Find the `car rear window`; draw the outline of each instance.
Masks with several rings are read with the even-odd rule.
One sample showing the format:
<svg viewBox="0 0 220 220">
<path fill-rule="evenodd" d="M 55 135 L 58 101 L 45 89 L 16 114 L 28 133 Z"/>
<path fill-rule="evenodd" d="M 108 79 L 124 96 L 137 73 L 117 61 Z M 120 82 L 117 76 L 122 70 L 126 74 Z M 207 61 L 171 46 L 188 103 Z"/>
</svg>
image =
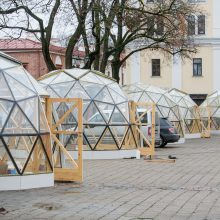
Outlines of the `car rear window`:
<svg viewBox="0 0 220 220">
<path fill-rule="evenodd" d="M 168 119 L 160 118 L 160 125 L 163 126 L 172 126 L 172 124 Z"/>
</svg>

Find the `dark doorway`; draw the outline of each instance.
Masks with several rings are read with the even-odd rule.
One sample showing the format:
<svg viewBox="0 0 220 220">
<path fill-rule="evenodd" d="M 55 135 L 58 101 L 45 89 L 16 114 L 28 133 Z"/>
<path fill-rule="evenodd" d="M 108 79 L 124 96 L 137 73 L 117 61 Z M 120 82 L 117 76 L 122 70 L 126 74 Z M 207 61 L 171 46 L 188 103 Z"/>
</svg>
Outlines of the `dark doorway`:
<svg viewBox="0 0 220 220">
<path fill-rule="evenodd" d="M 206 99 L 207 95 L 208 94 L 190 94 L 190 96 L 193 100 L 198 106 L 202 104 L 202 102 Z"/>
</svg>

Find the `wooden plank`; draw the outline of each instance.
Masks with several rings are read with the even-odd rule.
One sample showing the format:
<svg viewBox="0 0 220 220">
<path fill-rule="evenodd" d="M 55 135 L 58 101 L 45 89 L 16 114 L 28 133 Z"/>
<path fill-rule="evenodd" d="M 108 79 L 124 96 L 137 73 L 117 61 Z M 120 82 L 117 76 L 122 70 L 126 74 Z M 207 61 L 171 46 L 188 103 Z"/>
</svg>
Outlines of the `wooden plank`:
<svg viewBox="0 0 220 220">
<path fill-rule="evenodd" d="M 51 136 L 61 151 L 73 165 L 73 169 L 67 168 L 59 168 L 55 167 L 54 170 L 55 181 L 82 181 L 83 179 L 83 162 L 82 158 L 83 142 L 83 106 L 82 99 L 80 98 L 48 98 L 46 101 L 46 109 L 48 121 L 49 126 L 51 130 Z M 73 134 L 77 135 L 78 153 L 78 162 L 76 162 L 65 148 L 58 138 L 57 139 L 56 134 L 60 134 L 67 135 Z M 54 130 L 54 127 L 55 128 L 61 124 L 65 119 L 74 109 L 75 108 L 77 108 L 78 116 L 78 127 L 77 131 L 63 130 Z M 55 102 L 73 102 L 73 104 L 69 110 L 65 112 L 55 125 L 52 125 L 52 104 Z M 58 151 L 57 158 L 54 158 L 56 164 L 60 161 L 59 153 Z"/>
<path fill-rule="evenodd" d="M 74 109 L 77 105 L 77 103 L 75 103 L 70 107 L 72 108 L 68 109 L 69 110 L 65 112 L 63 116 L 62 114 L 62 116 L 58 121 L 57 123 L 56 121 L 56 124 L 52 126 L 52 130 L 53 130 L 58 127 L 58 126 L 62 124 L 62 123 Z"/>
</svg>

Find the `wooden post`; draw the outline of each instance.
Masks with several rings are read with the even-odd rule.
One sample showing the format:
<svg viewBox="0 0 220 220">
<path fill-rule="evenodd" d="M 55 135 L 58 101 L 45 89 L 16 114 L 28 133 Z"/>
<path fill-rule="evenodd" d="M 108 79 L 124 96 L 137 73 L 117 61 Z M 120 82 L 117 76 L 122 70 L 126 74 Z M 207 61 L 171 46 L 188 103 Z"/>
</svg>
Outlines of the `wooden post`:
<svg viewBox="0 0 220 220">
<path fill-rule="evenodd" d="M 155 116 L 156 106 L 154 102 L 152 105 L 152 118 L 151 133 L 151 147 L 150 145 L 151 151 L 151 157 L 154 157 L 155 155 Z"/>
<path fill-rule="evenodd" d="M 74 168 L 57 167 L 57 158 L 54 158 L 54 174 L 55 180 L 60 181 L 80 181 L 80 183 L 83 179 L 83 162 L 82 158 L 83 144 L 83 108 L 82 99 L 78 98 L 47 98 L 46 103 L 46 114 L 48 119 L 48 123 L 51 130 L 51 136 L 59 149 L 59 153 L 62 153 L 68 160 L 73 167 Z M 78 151 L 78 161 L 76 162 L 72 157 L 68 151 L 66 149 L 62 143 L 56 136 L 56 134 L 65 135 L 71 135 L 72 134 L 77 135 Z M 78 116 L 78 129 L 77 131 L 71 130 L 57 130 L 57 127 L 61 126 L 63 122 L 75 108 L 77 108 Z M 58 120 L 54 126 L 53 124 L 52 115 L 53 113 L 52 106 L 54 102 L 67 103 L 72 103 L 72 105 L 69 110 L 66 111 Z"/>
</svg>

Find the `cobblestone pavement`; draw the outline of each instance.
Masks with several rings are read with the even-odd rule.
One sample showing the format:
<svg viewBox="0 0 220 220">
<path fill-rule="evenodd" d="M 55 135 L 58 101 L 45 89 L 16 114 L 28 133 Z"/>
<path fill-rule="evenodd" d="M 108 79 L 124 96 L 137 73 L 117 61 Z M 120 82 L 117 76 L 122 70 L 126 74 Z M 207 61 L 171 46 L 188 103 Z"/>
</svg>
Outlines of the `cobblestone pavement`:
<svg viewBox="0 0 220 220">
<path fill-rule="evenodd" d="M 133 159 L 113 160 L 85 161 L 84 170 L 84 184 L 64 183 L 56 184 L 54 188 L 48 188 L 32 190 L 8 192 L 0 192 L 0 220 L 9 219 L 72 219 L 77 220 L 82 219 L 121 220 L 142 219 L 181 220 L 185 219 L 194 220 L 215 220 L 220 219 L 220 137 L 212 137 L 211 139 L 189 140 L 184 145 L 173 145 L 157 151 L 157 155 L 164 159 L 169 155 L 173 155 L 177 157 L 176 163 L 151 163 L 144 160 L 131 160 Z"/>
</svg>

